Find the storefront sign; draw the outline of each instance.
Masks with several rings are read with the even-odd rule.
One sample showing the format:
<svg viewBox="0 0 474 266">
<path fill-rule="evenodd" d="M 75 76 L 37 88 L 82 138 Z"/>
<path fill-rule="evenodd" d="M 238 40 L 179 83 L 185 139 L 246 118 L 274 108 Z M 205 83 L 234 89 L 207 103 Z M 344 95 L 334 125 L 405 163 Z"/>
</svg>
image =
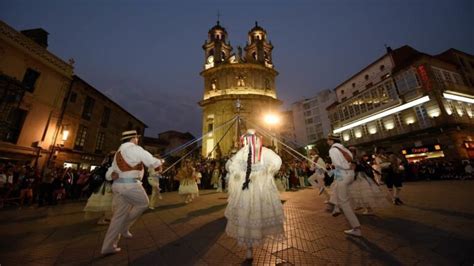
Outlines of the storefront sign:
<svg viewBox="0 0 474 266">
<path fill-rule="evenodd" d="M 417 147 L 407 148 L 402 150 L 402 154 L 406 155 L 409 154 L 415 154 L 431 152 L 443 150 L 441 149 L 441 145 L 437 144 L 435 145 L 425 146 L 421 147 Z M 474 147 L 474 141 L 473 143 L 473 149 Z"/>
<path fill-rule="evenodd" d="M 422 85 L 426 92 L 427 91 L 431 91 L 432 87 L 431 88 L 431 83 L 427 73 L 426 69 L 424 65 L 421 65 L 417 67 L 417 71 L 422 83 Z"/>
</svg>

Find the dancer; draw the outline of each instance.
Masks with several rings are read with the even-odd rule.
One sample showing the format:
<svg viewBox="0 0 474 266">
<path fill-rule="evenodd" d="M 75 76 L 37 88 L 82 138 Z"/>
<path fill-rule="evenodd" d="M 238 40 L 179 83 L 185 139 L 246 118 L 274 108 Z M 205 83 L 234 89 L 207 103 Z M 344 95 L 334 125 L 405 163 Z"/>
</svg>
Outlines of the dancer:
<svg viewBox="0 0 474 266">
<path fill-rule="evenodd" d="M 158 171 L 161 171 L 162 161 L 154 157 L 148 152 L 138 145 L 139 137 L 136 130 L 122 132 L 122 144 L 115 155 L 112 165 L 107 172 L 105 177 L 109 180 L 114 180 L 112 190 L 114 194 L 113 205 L 113 215 L 103 243 L 101 253 L 104 254 L 113 254 L 122 250 L 117 246 L 121 235 L 127 238 L 131 238 L 132 234 L 128 231 L 130 227 L 148 207 L 149 201 L 141 182 L 144 172 L 144 166 L 154 168 Z"/>
<path fill-rule="evenodd" d="M 336 204 L 335 208 L 340 208 L 349 222 L 352 228 L 343 232 L 353 236 L 362 236 L 361 227 L 359 221 L 354 212 L 350 204 L 348 193 L 348 186 L 354 181 L 354 167 L 352 163 L 353 157 L 350 151 L 341 144 L 340 136 L 338 135 L 329 134 L 327 141 L 330 147 L 329 153 L 332 163 L 335 168 L 334 173 L 334 182 L 336 183 L 334 187 L 334 194 L 336 198 Z"/>
<path fill-rule="evenodd" d="M 247 250 L 246 255 L 246 259 L 251 260 L 253 257 L 253 247 L 261 243 L 264 237 L 271 235 L 278 237 L 284 237 L 284 215 L 281 201 L 273 177 L 279 170 L 282 162 L 280 157 L 275 152 L 262 146 L 261 138 L 256 136 L 255 130 L 249 129 L 246 134 L 242 136 L 241 140 L 244 145 L 233 158 L 229 166 L 229 193 L 228 204 L 224 214 L 227 219 L 226 233 L 231 237 L 236 239 L 240 245 L 246 246 Z"/>
<path fill-rule="evenodd" d="M 310 150 L 310 158 L 313 162 L 310 167 L 310 170 L 315 172 L 308 178 L 308 181 L 311 185 L 314 188 L 319 190 L 319 195 L 322 195 L 324 193 L 325 198 L 326 198 L 325 202 L 326 204 L 329 200 L 329 195 L 325 188 L 325 184 L 324 180 L 325 176 L 326 163 L 324 161 L 319 155 L 318 151 L 314 149 Z"/>
<path fill-rule="evenodd" d="M 106 173 L 109 167 L 111 166 L 115 152 L 114 150 L 107 156 L 99 167 L 95 169 L 91 176 L 90 187 L 93 192 L 89 198 L 84 209 L 85 215 L 87 217 L 92 213 L 99 212 L 103 213 L 102 217 L 98 220 L 97 225 L 105 225 L 109 224 L 112 216 L 112 206 L 113 198 L 112 185 L 112 181 L 106 180 Z"/>
<path fill-rule="evenodd" d="M 152 193 L 149 199 L 149 209 L 154 210 L 156 206 L 158 199 L 161 200 L 162 198 L 160 185 L 160 181 L 161 175 L 155 171 L 155 169 L 150 167 L 149 169 L 148 167 L 148 179 L 147 177 L 148 182 L 152 188 Z"/>
<path fill-rule="evenodd" d="M 349 187 L 349 194 L 351 205 L 354 210 L 363 210 L 362 214 L 367 215 L 373 214 L 373 210 L 378 208 L 378 209 L 386 207 L 388 203 L 385 192 L 380 189 L 378 185 L 374 181 L 373 170 L 370 164 L 369 155 L 363 154 L 360 160 L 356 160 L 355 179 Z M 350 150 L 355 158 L 357 158 L 356 148 L 350 147 Z"/>
<path fill-rule="evenodd" d="M 376 148 L 376 156 L 375 156 L 373 168 L 374 168 L 374 176 L 376 181 L 378 185 L 383 185 L 382 177 L 384 177 L 382 175 L 385 171 L 390 165 L 389 159 L 388 158 L 385 153 L 384 149 L 380 147 Z"/>
<path fill-rule="evenodd" d="M 179 169 L 175 179 L 179 181 L 179 186 L 178 193 L 183 197 L 184 203 L 188 204 L 188 203 L 192 202 L 199 192 L 196 181 L 196 172 L 193 166 L 191 161 L 187 159 L 184 161 L 184 165 Z"/>
<path fill-rule="evenodd" d="M 393 153 L 389 153 L 388 159 L 390 164 L 391 165 L 384 170 L 386 174 L 386 184 L 389 192 L 392 198 L 393 205 L 400 205 L 404 202 L 400 199 L 400 195 L 402 186 L 402 176 L 401 170 L 402 172 L 401 160 Z"/>
</svg>

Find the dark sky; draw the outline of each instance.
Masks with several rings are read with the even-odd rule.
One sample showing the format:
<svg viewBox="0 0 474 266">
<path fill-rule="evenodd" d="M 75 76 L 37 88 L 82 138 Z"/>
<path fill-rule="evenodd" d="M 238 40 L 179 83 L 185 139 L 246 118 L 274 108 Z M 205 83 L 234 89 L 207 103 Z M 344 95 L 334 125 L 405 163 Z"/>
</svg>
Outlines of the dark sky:
<svg viewBox="0 0 474 266">
<path fill-rule="evenodd" d="M 192 132 L 196 137 L 200 135 L 201 112 L 197 103 L 202 97 L 203 81 L 199 74 L 203 66 L 205 56 L 201 47 L 207 37 L 208 30 L 216 23 L 218 9 L 221 14 L 221 25 L 227 29 L 230 41 L 236 51 L 237 45 L 245 46 L 247 34 L 257 20 L 266 30 L 274 46 L 273 61 L 280 74 L 277 78 L 277 92 L 287 108 L 294 101 L 313 96 L 320 89 L 333 88 L 380 56 L 385 52 L 384 43 L 394 48 L 407 44 L 423 52 L 435 54 L 452 47 L 474 55 L 474 0 L 374 0 L 280 1 L 276 0 L 260 1 L 159 1 L 81 0 L 59 1 L 35 0 L 28 1 L 20 0 L 10 1 L 0 0 L 0 18 L 17 30 L 40 27 L 49 32 L 49 50 L 64 60 L 75 58 L 75 73 L 120 104 L 148 125 L 146 135 L 155 136 L 159 132 L 171 129 Z"/>
</svg>

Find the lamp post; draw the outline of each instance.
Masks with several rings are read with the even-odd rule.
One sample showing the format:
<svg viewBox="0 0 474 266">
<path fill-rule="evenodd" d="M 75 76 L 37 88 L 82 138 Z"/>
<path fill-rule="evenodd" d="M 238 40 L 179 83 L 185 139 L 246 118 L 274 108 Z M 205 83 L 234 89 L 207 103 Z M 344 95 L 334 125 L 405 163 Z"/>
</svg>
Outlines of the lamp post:
<svg viewBox="0 0 474 266">
<path fill-rule="evenodd" d="M 264 115 L 264 122 L 268 125 L 271 135 L 271 142 L 272 148 L 275 148 L 275 151 L 278 151 L 276 146 L 274 142 L 274 137 L 275 133 L 272 129 L 280 123 L 280 118 L 278 115 L 271 113 Z"/>
</svg>

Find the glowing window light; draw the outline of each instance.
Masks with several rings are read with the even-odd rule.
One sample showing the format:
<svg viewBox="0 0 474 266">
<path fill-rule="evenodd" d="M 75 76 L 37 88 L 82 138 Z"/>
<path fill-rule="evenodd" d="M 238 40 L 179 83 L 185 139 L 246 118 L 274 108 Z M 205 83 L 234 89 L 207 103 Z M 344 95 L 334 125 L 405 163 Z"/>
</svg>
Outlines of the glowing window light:
<svg viewBox="0 0 474 266">
<path fill-rule="evenodd" d="M 389 121 L 384 122 L 384 127 L 388 130 L 389 130 L 393 129 L 395 125 L 394 124 L 393 120 Z"/>
<path fill-rule="evenodd" d="M 408 125 L 416 123 L 415 122 L 415 121 L 414 117 L 407 117 L 405 121 L 405 123 Z"/>
<path fill-rule="evenodd" d="M 62 141 L 66 141 L 68 138 L 69 134 L 69 130 L 63 130 L 62 139 Z"/>
<path fill-rule="evenodd" d="M 438 117 L 440 115 L 440 111 L 437 107 L 436 109 L 433 109 L 428 111 L 428 115 L 432 118 Z"/>
<path fill-rule="evenodd" d="M 355 134 L 354 134 L 356 138 L 361 138 L 362 136 L 362 132 L 359 130 L 355 131 Z"/>
<path fill-rule="evenodd" d="M 346 130 L 350 129 L 363 124 L 379 119 L 387 116 L 407 109 L 424 103 L 429 101 L 430 100 L 429 96 L 425 96 L 418 99 L 396 107 L 376 114 L 355 122 L 334 130 L 333 133 L 339 133 Z"/>
<path fill-rule="evenodd" d="M 376 134 L 377 133 L 377 129 L 375 125 L 371 127 L 370 126 L 368 130 L 370 134 Z"/>
<path fill-rule="evenodd" d="M 443 93 L 443 97 L 447 99 L 459 101 L 469 103 L 474 104 L 474 96 L 465 94 L 458 93 L 454 92 L 447 91 Z"/>
<path fill-rule="evenodd" d="M 345 141 L 349 141 L 350 139 L 350 138 L 349 134 L 343 134 L 343 140 Z"/>
</svg>

